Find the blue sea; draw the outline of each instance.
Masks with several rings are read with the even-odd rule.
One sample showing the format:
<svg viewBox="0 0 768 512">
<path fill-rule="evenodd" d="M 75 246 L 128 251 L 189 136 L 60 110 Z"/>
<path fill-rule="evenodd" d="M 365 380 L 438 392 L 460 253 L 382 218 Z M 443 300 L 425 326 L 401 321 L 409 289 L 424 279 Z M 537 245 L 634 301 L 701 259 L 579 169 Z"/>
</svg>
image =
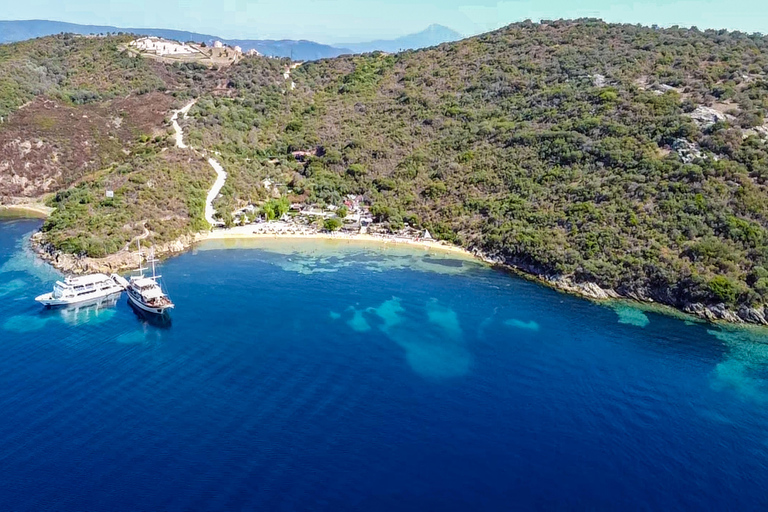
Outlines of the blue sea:
<svg viewBox="0 0 768 512">
<path fill-rule="evenodd" d="M 0 221 L 0 509 L 16 511 L 341 510 L 379 511 L 442 510 L 768 510 L 768 337 L 760 330 L 730 330 L 619 304 L 600 305 L 571 297 L 469 260 L 422 250 L 315 241 L 210 242 L 161 264 L 160 272 L 176 307 L 170 324 L 151 322 L 134 314 L 123 296 L 113 307 L 45 311 L 32 298 L 49 290 L 59 274 L 35 258 L 25 243 L 40 221 Z"/>
</svg>

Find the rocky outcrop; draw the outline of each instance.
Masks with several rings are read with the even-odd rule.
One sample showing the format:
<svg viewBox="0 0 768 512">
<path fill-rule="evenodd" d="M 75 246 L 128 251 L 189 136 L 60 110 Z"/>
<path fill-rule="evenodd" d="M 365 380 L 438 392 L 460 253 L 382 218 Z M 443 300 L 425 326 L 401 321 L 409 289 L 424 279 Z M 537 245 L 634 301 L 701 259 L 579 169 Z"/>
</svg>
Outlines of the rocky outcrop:
<svg viewBox="0 0 768 512">
<path fill-rule="evenodd" d="M 724 304 L 709 305 L 701 303 L 682 303 L 672 290 L 666 287 L 650 288 L 620 288 L 616 290 L 609 288 L 604 288 L 593 282 L 579 282 L 573 276 L 549 275 L 529 262 L 511 261 L 499 255 L 488 255 L 478 248 L 473 248 L 470 252 L 477 257 L 492 265 L 510 270 L 516 273 L 542 282 L 562 291 L 597 301 L 621 299 L 645 303 L 663 304 L 700 318 L 713 322 L 724 322 L 742 324 L 768 325 L 768 306 L 756 308 L 743 306 L 736 311 L 730 309 Z"/>
<path fill-rule="evenodd" d="M 698 144 L 684 139 L 676 139 L 672 144 L 672 148 L 679 156 L 683 163 L 691 163 L 700 158 L 704 158 L 704 154 Z"/>
<path fill-rule="evenodd" d="M 48 262 L 54 267 L 67 274 L 107 273 L 127 271 L 137 268 L 139 263 L 138 254 L 129 250 L 123 250 L 103 258 L 93 258 L 64 253 L 55 249 L 52 245 L 46 242 L 42 232 L 37 232 L 31 237 L 30 242 L 32 247 L 42 259 Z M 189 248 L 196 242 L 205 239 L 206 233 L 185 235 L 176 240 L 155 246 L 155 256 L 160 257 L 166 257 L 183 252 Z"/>
<path fill-rule="evenodd" d="M 747 323 L 761 325 L 768 325 L 768 321 L 766 318 L 766 310 L 763 308 L 752 308 L 743 306 L 736 311 L 728 309 L 725 304 L 707 305 L 699 303 L 685 304 L 681 309 L 686 312 L 711 321 L 723 321 L 731 323 Z"/>
<path fill-rule="evenodd" d="M 585 282 L 577 281 L 574 277 L 556 274 L 547 274 L 533 264 L 522 261 L 511 261 L 499 255 L 490 255 L 477 248 L 471 248 L 470 253 L 489 264 L 511 270 L 529 277 L 533 277 L 559 290 L 589 298 L 599 300 L 626 298 L 615 290 L 603 288 L 594 282 Z"/>
<path fill-rule="evenodd" d="M 768 325 L 768 321 L 766 319 L 766 312 L 765 307 L 761 310 L 754 308 L 750 308 L 743 306 L 737 312 L 740 319 L 748 323 L 763 325 Z"/>
<path fill-rule="evenodd" d="M 744 321 L 734 312 L 730 310 L 723 304 L 711 305 L 707 306 L 700 303 L 685 304 L 682 309 L 683 311 L 705 319 L 711 321 L 718 321 L 718 320 L 735 323 L 744 323 Z"/>
<path fill-rule="evenodd" d="M 605 76 L 601 74 L 593 74 L 595 75 L 591 75 L 591 78 L 594 86 L 597 87 L 602 88 L 607 86 L 607 80 Z"/>
<path fill-rule="evenodd" d="M 560 276 L 545 276 L 544 279 L 549 283 L 558 289 L 590 298 L 599 300 L 616 299 L 622 297 L 615 290 L 609 289 L 605 289 L 592 282 L 575 282 L 572 277 Z"/>
<path fill-rule="evenodd" d="M 764 124 L 750 129 L 743 130 L 743 138 L 747 139 L 746 138 L 753 135 L 763 139 L 768 139 L 768 123 Z"/>
<path fill-rule="evenodd" d="M 730 120 L 734 119 L 733 116 L 730 116 L 710 107 L 701 105 L 687 115 L 701 128 L 707 128 L 718 122 L 730 119 Z"/>
</svg>

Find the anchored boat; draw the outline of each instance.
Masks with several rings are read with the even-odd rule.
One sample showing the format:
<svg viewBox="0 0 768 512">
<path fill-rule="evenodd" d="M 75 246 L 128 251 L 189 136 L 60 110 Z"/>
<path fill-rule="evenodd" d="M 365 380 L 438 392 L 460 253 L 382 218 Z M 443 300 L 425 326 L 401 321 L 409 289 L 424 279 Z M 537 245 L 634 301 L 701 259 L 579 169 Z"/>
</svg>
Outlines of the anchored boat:
<svg viewBox="0 0 768 512">
<path fill-rule="evenodd" d="M 139 247 L 140 267 L 137 269 L 138 275 L 131 276 L 127 288 L 129 303 L 145 312 L 158 315 L 163 315 L 170 309 L 175 307 L 173 303 L 163 291 L 157 280 L 162 276 L 156 275 L 155 266 L 156 260 L 152 249 L 146 262 L 151 265 L 152 276 L 145 276 L 144 271 L 149 269 L 142 267 L 143 260 L 143 256 Z"/>
<path fill-rule="evenodd" d="M 126 280 L 115 274 L 108 276 L 104 274 L 91 274 L 91 275 L 67 277 L 64 281 L 56 281 L 52 292 L 38 296 L 35 300 L 47 307 L 68 306 L 99 300 L 109 296 L 121 293 L 129 284 Z"/>
</svg>

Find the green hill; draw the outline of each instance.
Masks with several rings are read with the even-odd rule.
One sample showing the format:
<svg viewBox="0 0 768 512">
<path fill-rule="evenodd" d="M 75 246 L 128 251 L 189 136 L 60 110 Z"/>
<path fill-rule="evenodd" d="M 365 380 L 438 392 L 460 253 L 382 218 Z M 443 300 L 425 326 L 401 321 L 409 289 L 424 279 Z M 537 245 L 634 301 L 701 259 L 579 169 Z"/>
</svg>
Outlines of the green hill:
<svg viewBox="0 0 768 512">
<path fill-rule="evenodd" d="M 757 322 L 768 299 L 768 126 L 763 118 L 768 107 L 768 37 L 731 32 L 649 28 L 579 20 L 516 24 L 485 35 L 420 51 L 343 57 L 305 64 L 292 72 L 293 90 L 282 79 L 282 62 L 250 58 L 226 70 L 226 92 L 213 85 L 224 79 L 198 71 L 166 69 L 179 93 L 192 86 L 201 93 L 188 129 L 192 145 L 218 151 L 230 177 L 217 206 L 223 214 L 242 204 L 267 197 L 259 184 L 265 177 L 279 184 L 284 193 L 313 202 L 337 203 L 346 194 L 362 194 L 378 220 L 397 230 L 405 222 L 535 274 L 594 283 L 628 296 L 654 300 L 683 308 L 693 303 L 724 304 Z M 306 163 L 292 160 L 291 150 L 319 150 Z"/>
<path fill-rule="evenodd" d="M 537 274 L 568 275 L 631 295 L 680 306 L 693 302 L 759 305 L 766 301 L 768 290 L 768 248 L 766 239 L 768 159 L 762 120 L 768 104 L 768 38 L 735 33 L 676 29 L 661 30 L 585 20 L 574 22 L 522 23 L 485 35 L 423 51 L 333 59 L 304 65 L 293 74 L 298 89 L 283 96 L 274 88 L 250 88 L 243 69 L 232 69 L 237 95 L 233 98 L 204 98 L 193 113 L 199 120 L 198 137 L 235 161 L 320 146 L 323 155 L 283 174 L 283 182 L 312 201 L 336 202 L 347 193 L 364 194 L 380 220 L 398 228 L 404 222 L 429 228 L 431 232 Z M 704 104 L 728 113 L 716 122 L 696 121 Z M 268 166 L 250 164 L 251 175 L 275 172 Z M 229 188 L 232 197 L 245 188 L 233 181 Z"/>
<path fill-rule="evenodd" d="M 166 119 L 172 106 L 203 87 L 201 77 L 214 73 L 188 66 L 168 67 L 151 60 L 130 57 L 118 48 L 132 39 L 127 36 L 93 38 L 62 35 L 0 46 L 0 204 L 55 193 L 49 203 L 58 208 L 44 226 L 48 241 L 65 252 L 99 257 L 116 252 L 146 227 L 150 228 L 152 242 L 166 242 L 191 231 L 207 228 L 203 213 L 206 191 L 213 179 L 207 162 L 190 151 L 171 150 Z M 114 198 L 105 198 L 108 188 L 116 193 Z"/>
</svg>

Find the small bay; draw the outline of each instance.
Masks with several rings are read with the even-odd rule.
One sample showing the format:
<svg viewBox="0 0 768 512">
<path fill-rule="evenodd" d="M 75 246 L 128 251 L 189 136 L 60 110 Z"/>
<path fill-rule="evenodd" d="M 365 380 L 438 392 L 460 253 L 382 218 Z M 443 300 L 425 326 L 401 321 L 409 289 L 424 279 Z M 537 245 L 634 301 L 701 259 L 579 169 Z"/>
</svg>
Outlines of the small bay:
<svg viewBox="0 0 768 512">
<path fill-rule="evenodd" d="M 5 471 L 0 483 L 0 502 L 5 510 L 480 510 L 765 510 L 768 506 L 768 338 L 763 330 L 722 328 L 621 305 L 602 305 L 568 296 L 467 259 L 418 249 L 315 241 L 209 242 L 161 264 L 164 283 L 176 306 L 170 326 L 139 319 L 122 298 L 110 309 L 44 310 L 32 300 L 62 276 L 35 258 L 24 243 L 41 221 L 4 220 L 0 222 L 0 456 Z"/>
</svg>

